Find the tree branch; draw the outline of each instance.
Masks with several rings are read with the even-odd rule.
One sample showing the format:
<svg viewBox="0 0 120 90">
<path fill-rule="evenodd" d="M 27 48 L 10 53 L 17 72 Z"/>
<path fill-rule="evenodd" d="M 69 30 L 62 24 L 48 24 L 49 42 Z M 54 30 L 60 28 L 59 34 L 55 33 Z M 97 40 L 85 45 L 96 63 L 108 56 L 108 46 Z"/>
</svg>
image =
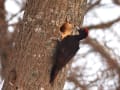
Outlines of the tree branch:
<svg viewBox="0 0 120 90">
<path fill-rule="evenodd" d="M 88 6 L 88 7 L 85 13 L 87 13 L 91 10 L 96 6 L 100 4 L 101 0 L 97 0 L 94 4 L 89 3 Z"/>
<path fill-rule="evenodd" d="M 119 66 L 116 59 L 112 57 L 110 53 L 108 52 L 104 46 L 103 46 L 98 42 L 97 41 L 92 39 L 93 38 L 88 37 L 85 41 L 85 43 L 86 43 L 93 47 L 95 51 L 99 52 L 105 59 L 106 57 L 106 62 L 108 63 L 108 67 L 109 66 L 112 68 L 117 68 L 115 67 L 119 68 Z"/>
<path fill-rule="evenodd" d="M 118 18 L 112 21 L 110 21 L 106 23 L 101 23 L 97 25 L 86 26 L 84 27 L 88 27 L 89 31 L 91 29 L 103 29 L 111 27 L 113 24 L 120 21 L 120 17 L 118 17 Z"/>
</svg>

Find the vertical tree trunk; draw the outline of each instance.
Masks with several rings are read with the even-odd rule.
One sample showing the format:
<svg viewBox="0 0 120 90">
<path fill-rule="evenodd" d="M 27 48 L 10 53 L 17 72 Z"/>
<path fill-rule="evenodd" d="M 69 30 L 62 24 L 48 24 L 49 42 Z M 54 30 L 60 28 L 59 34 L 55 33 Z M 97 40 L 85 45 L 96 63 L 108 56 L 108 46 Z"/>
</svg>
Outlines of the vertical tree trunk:
<svg viewBox="0 0 120 90">
<path fill-rule="evenodd" d="M 43 0 L 28 0 L 26 7 L 24 16 L 23 21 L 20 25 L 18 34 L 17 35 L 15 43 L 16 47 L 16 54 L 9 60 L 9 64 L 7 70 L 8 71 L 3 90 L 43 90 L 42 87 L 45 90 L 62 90 L 63 88 L 66 76 L 66 69 L 65 71 L 60 73 L 55 81 L 54 86 L 49 85 L 49 79 L 52 63 L 52 57 L 54 50 L 55 42 L 50 38 L 54 38 L 59 37 L 59 29 L 60 25 L 64 23 L 66 16 L 69 17 L 70 21 L 77 25 L 81 23 L 82 23 L 84 12 L 86 5 L 86 0 Z"/>
</svg>

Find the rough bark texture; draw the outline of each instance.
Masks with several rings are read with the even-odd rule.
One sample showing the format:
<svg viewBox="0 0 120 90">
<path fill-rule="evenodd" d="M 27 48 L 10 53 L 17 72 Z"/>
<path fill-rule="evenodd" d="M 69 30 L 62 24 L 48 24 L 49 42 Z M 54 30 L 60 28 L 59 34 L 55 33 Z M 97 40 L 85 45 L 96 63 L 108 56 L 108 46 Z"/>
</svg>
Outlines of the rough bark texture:
<svg viewBox="0 0 120 90">
<path fill-rule="evenodd" d="M 54 86 L 49 85 L 49 79 L 52 63 L 52 58 L 51 58 L 54 52 L 55 41 L 51 39 L 59 37 L 59 27 L 64 23 L 66 16 L 68 17 L 70 21 L 76 25 L 80 25 L 82 22 L 85 9 L 86 5 L 86 0 L 43 0 L 28 0 L 26 7 L 24 16 L 23 21 L 20 25 L 19 27 L 19 31 L 15 39 L 16 54 L 13 55 L 9 61 L 9 64 L 7 69 L 7 74 L 4 85 L 3 90 L 52 90 L 63 90 L 64 83 L 66 78 L 66 69 L 64 72 L 60 72 L 56 80 L 55 81 Z"/>
</svg>

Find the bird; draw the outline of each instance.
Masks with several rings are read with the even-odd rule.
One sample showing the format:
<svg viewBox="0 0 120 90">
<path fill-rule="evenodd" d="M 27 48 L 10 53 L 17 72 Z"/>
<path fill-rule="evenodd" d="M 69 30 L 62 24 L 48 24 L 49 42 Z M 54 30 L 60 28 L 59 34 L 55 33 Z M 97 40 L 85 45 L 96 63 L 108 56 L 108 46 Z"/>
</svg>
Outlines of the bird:
<svg viewBox="0 0 120 90">
<path fill-rule="evenodd" d="M 60 28 L 61 36 L 62 40 L 58 42 L 57 47 L 56 45 L 56 50 L 53 64 L 50 75 L 50 81 L 49 81 L 52 86 L 54 82 L 54 81 L 57 76 L 57 75 L 68 62 L 74 57 L 76 53 L 79 49 L 79 44 L 80 40 L 81 40 L 85 39 L 88 35 L 88 29 L 86 28 L 79 28 L 78 32 L 80 33 L 77 35 L 72 35 L 72 30 L 73 32 L 72 28 L 73 30 L 73 25 L 71 23 L 67 22 L 63 24 Z"/>
</svg>

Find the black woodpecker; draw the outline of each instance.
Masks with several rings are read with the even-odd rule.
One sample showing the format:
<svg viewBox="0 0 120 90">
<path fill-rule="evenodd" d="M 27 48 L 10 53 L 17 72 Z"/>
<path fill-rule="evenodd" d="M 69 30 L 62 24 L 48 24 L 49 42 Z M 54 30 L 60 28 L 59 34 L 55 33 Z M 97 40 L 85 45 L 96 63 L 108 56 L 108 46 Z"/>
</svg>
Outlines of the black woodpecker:
<svg viewBox="0 0 120 90">
<path fill-rule="evenodd" d="M 68 23 L 66 23 L 62 25 L 60 29 L 62 38 L 62 40 L 58 42 L 55 55 L 54 60 L 53 66 L 51 70 L 50 77 L 50 83 L 53 85 L 55 79 L 59 71 L 62 70 L 63 67 L 74 57 L 76 53 L 79 49 L 79 44 L 80 40 L 81 40 L 85 39 L 88 35 L 88 29 L 86 28 L 81 28 L 78 30 L 79 34 L 80 35 L 72 35 L 72 24 Z"/>
</svg>

